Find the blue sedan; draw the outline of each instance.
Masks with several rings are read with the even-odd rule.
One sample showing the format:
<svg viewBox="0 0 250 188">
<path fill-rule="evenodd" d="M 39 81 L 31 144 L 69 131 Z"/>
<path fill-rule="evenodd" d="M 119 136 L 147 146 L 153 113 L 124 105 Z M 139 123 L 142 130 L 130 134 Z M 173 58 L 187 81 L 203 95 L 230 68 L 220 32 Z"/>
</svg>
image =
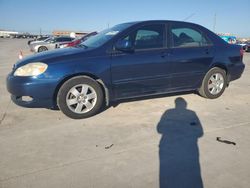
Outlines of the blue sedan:
<svg viewBox="0 0 250 188">
<path fill-rule="evenodd" d="M 243 55 L 243 51 L 239 45 L 230 45 L 211 31 L 199 25 L 185 22 L 157 20 L 159 21 L 145 21 L 120 24 L 99 33 L 76 47 L 49 51 L 33 55 L 21 60 L 14 65 L 13 69 L 7 78 L 7 88 L 11 95 L 12 100 L 18 105 L 26 107 L 32 107 L 49 108 L 58 107 L 66 115 L 71 118 L 77 119 L 90 117 L 98 113 L 104 105 L 109 105 L 113 102 L 123 99 L 184 91 L 197 91 L 201 96 L 212 99 L 219 98 L 231 81 L 240 78 L 245 66 L 242 61 Z"/>
</svg>

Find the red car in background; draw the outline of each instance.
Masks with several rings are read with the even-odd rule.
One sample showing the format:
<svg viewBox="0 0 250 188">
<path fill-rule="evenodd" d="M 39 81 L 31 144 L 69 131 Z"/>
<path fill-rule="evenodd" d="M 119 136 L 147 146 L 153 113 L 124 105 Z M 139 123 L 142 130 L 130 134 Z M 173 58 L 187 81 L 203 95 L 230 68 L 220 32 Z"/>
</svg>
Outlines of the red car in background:
<svg viewBox="0 0 250 188">
<path fill-rule="evenodd" d="M 88 38 L 97 34 L 97 32 L 92 32 L 88 34 L 83 36 L 82 38 L 78 39 L 76 39 L 73 41 L 65 44 L 65 43 L 59 46 L 60 48 L 73 47 L 78 45 L 84 41 L 88 39 Z"/>
</svg>

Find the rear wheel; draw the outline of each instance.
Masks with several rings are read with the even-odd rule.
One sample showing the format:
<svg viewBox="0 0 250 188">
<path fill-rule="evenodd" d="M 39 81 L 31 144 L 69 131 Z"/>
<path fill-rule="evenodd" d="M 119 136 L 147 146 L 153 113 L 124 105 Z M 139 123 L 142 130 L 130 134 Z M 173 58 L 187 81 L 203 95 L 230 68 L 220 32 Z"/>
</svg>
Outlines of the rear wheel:
<svg viewBox="0 0 250 188">
<path fill-rule="evenodd" d="M 226 74 L 225 70 L 222 69 L 217 67 L 213 67 L 215 68 L 210 69 L 204 78 L 201 86 L 198 91 L 200 95 L 206 98 L 214 99 L 220 97 L 223 93 L 225 89 L 226 85 Z"/>
<path fill-rule="evenodd" d="M 61 111 L 67 116 L 74 119 L 78 119 L 87 118 L 96 114 L 99 112 L 102 106 L 104 98 L 103 96 L 103 92 L 101 86 L 94 80 L 88 77 L 82 76 L 77 76 L 65 82 L 61 87 L 58 93 L 57 99 L 57 103 Z"/>
<path fill-rule="evenodd" d="M 47 51 L 48 50 L 47 47 L 43 46 L 42 46 L 38 48 L 38 52 Z"/>
</svg>

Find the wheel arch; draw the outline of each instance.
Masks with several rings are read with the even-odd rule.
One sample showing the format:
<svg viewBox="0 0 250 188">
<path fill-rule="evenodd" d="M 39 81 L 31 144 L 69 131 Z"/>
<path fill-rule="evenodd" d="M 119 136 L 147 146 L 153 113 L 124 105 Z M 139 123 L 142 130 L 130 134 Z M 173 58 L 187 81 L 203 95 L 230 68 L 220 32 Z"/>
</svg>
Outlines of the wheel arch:
<svg viewBox="0 0 250 188">
<path fill-rule="evenodd" d="M 37 47 L 37 51 L 38 53 L 39 49 L 43 47 L 47 49 L 48 51 L 48 47 L 44 46 L 45 45 L 40 45 Z"/>
<path fill-rule="evenodd" d="M 205 77 L 210 70 L 217 67 L 223 69 L 225 71 L 227 80 L 227 85 L 229 84 L 230 76 L 228 73 L 228 69 L 226 65 L 222 63 L 215 63 L 211 65 L 204 74 L 199 83 L 198 88 L 200 88 Z"/>
<path fill-rule="evenodd" d="M 225 71 L 226 75 L 226 80 L 227 78 L 226 82 L 227 86 L 229 85 L 230 77 L 228 70 L 228 67 L 223 63 L 221 63 L 217 62 L 219 63 L 214 63 L 209 69 L 208 71 L 212 69 L 213 68 L 217 67 Z"/>
<path fill-rule="evenodd" d="M 53 95 L 53 101 L 55 108 L 57 105 L 57 97 L 59 90 L 64 83 L 70 79 L 74 77 L 81 76 L 85 76 L 90 78 L 98 82 L 100 85 L 103 91 L 106 105 L 107 107 L 109 104 L 109 92 L 108 88 L 107 88 L 105 83 L 98 77 L 92 74 L 88 73 L 77 73 L 75 74 L 69 75 L 63 78 L 57 85 Z"/>
<path fill-rule="evenodd" d="M 228 70 L 228 69 L 226 65 L 222 63 L 214 63 L 216 64 L 212 64 L 212 65 L 209 69 L 209 70 L 216 67 L 223 69 L 226 73 L 227 76 Z"/>
</svg>

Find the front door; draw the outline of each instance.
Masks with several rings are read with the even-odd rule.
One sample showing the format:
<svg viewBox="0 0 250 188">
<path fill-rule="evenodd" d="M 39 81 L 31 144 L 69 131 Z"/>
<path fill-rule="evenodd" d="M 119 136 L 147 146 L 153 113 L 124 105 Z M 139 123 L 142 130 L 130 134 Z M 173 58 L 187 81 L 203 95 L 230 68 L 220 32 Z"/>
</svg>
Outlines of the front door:
<svg viewBox="0 0 250 188">
<path fill-rule="evenodd" d="M 151 25 L 145 25 L 140 27 L 134 31 L 123 37 L 119 40 L 122 40 L 124 44 L 128 43 L 132 45 L 133 51 L 125 51 L 115 50 L 112 57 L 111 70 L 113 88 L 115 95 L 116 99 L 126 98 L 143 95 L 149 95 L 165 91 L 169 87 L 170 79 L 170 75 L 171 71 L 167 56 L 168 49 L 166 47 L 166 39 L 165 24 L 153 24 Z"/>
</svg>

